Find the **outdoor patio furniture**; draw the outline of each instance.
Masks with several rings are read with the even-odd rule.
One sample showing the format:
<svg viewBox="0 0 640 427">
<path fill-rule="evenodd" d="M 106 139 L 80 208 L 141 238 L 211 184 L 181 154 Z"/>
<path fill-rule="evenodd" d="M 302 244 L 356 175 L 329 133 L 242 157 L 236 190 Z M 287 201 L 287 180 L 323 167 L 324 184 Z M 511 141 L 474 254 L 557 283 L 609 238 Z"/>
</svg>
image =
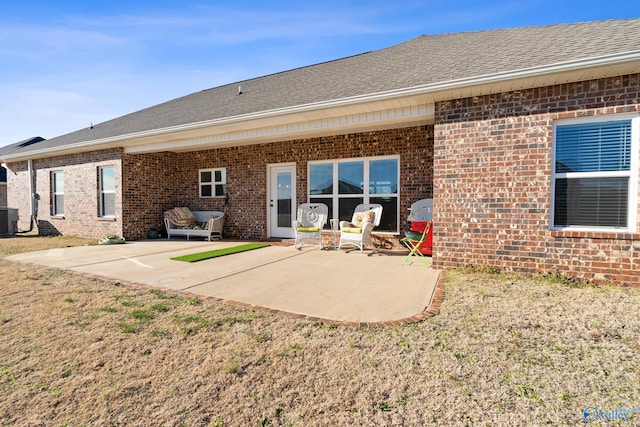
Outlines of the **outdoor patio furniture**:
<svg viewBox="0 0 640 427">
<path fill-rule="evenodd" d="M 356 206 L 351 222 L 345 221 L 340 221 L 340 233 L 339 250 L 345 245 L 352 245 L 363 251 L 364 246 L 372 245 L 371 237 L 371 233 L 374 228 L 380 224 L 382 213 L 382 204 L 360 204 Z"/>
<path fill-rule="evenodd" d="M 191 236 L 204 237 L 210 242 L 213 238 L 222 239 L 224 220 L 224 213 L 220 211 L 192 211 L 186 207 L 177 207 L 164 212 L 164 220 L 168 240 L 172 235 L 179 236 L 186 236 L 187 241 Z"/>
<path fill-rule="evenodd" d="M 400 241 L 409 251 L 409 252 L 400 265 L 403 265 L 413 257 L 417 257 L 417 258 L 424 266 L 429 266 L 426 259 L 425 255 L 421 252 L 421 247 L 425 239 L 429 232 L 431 226 L 431 222 L 428 222 L 426 227 L 422 232 L 410 231 L 406 232 L 404 237 Z"/>
<path fill-rule="evenodd" d="M 411 224 L 410 229 L 413 232 L 417 232 L 418 235 L 425 231 L 427 231 L 419 246 L 419 250 L 422 255 L 432 255 L 433 227 L 433 199 L 428 198 L 418 200 L 411 205 L 410 213 L 407 219 Z"/>
<path fill-rule="evenodd" d="M 321 232 L 327 220 L 328 212 L 328 208 L 325 204 L 319 203 L 303 203 L 298 208 L 297 213 L 297 217 L 293 222 L 293 228 L 295 232 L 295 248 L 301 249 L 305 242 L 314 243 L 318 244 L 322 250 L 323 246 Z"/>
</svg>

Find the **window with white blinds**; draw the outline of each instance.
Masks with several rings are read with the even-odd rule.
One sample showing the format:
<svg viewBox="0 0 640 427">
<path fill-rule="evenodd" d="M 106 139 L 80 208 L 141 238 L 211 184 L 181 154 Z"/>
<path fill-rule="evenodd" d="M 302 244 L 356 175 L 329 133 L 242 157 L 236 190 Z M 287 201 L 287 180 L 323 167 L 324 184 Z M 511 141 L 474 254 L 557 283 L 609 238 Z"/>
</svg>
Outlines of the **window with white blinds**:
<svg viewBox="0 0 640 427">
<path fill-rule="evenodd" d="M 552 186 L 552 228 L 620 229 L 627 230 L 635 228 L 637 201 L 637 162 L 633 160 L 637 155 L 637 133 L 634 129 L 634 123 L 639 119 L 628 117 L 620 119 L 596 119 L 555 123 L 554 129 L 554 162 Z"/>
</svg>

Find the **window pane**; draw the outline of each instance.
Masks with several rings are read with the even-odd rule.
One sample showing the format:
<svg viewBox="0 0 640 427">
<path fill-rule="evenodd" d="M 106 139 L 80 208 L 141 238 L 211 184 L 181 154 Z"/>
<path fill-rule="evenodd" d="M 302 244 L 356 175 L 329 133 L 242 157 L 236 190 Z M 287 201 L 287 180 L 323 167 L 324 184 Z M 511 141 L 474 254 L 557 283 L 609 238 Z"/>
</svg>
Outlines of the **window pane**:
<svg viewBox="0 0 640 427">
<path fill-rule="evenodd" d="M 370 194 L 393 194 L 397 193 L 398 172 L 398 163 L 397 159 L 387 159 L 385 160 L 373 160 L 370 162 L 369 183 L 369 188 Z"/>
<path fill-rule="evenodd" d="M 357 161 L 355 162 L 342 162 L 338 164 L 339 194 L 364 194 L 364 161 Z"/>
<path fill-rule="evenodd" d="M 200 197 L 223 197 L 226 193 L 226 169 L 221 168 L 218 169 L 199 170 L 200 178 L 199 184 L 200 188 Z"/>
<path fill-rule="evenodd" d="M 201 183 L 211 183 L 212 181 L 212 175 L 211 171 L 201 171 L 200 174 L 200 179 Z"/>
<path fill-rule="evenodd" d="M 115 171 L 113 167 L 104 167 L 100 169 L 101 175 L 101 183 L 103 191 L 115 191 Z"/>
<path fill-rule="evenodd" d="M 115 216 L 115 194 L 113 193 L 103 193 L 102 198 L 103 216 Z"/>
<path fill-rule="evenodd" d="M 311 164 L 309 167 L 309 187 L 310 195 L 332 194 L 333 190 L 333 165 L 329 163 L 327 164 Z"/>
<path fill-rule="evenodd" d="M 339 198 L 339 220 L 351 221 L 355 208 L 359 204 L 363 203 L 363 198 L 359 197 L 360 198 Z"/>
<path fill-rule="evenodd" d="M 54 198 L 54 215 L 60 215 L 64 214 L 64 195 L 55 195 Z"/>
<path fill-rule="evenodd" d="M 379 226 L 374 229 L 377 231 L 386 231 L 395 232 L 397 231 L 398 217 L 398 208 L 397 197 L 370 197 L 370 203 L 374 203 L 381 204 L 383 208 L 382 218 Z"/>
<path fill-rule="evenodd" d="M 630 170 L 631 139 L 631 121 L 616 121 L 610 122 L 557 126 L 556 131 L 556 173 L 581 172 L 626 171 Z"/>
<path fill-rule="evenodd" d="M 293 178 L 291 172 L 282 172 L 277 174 L 277 193 L 276 197 L 277 205 L 277 221 L 278 227 L 292 227 L 292 214 L 291 210 L 292 204 L 292 184 Z"/>
<path fill-rule="evenodd" d="M 64 191 L 64 176 L 63 172 L 56 172 L 53 174 L 54 180 L 54 192 L 57 193 L 63 193 Z"/>
<path fill-rule="evenodd" d="M 592 178 L 556 179 L 555 196 L 554 221 L 556 226 L 576 226 L 625 228 L 627 224 L 627 203 L 629 179 L 625 177 L 616 177 L 612 178 Z"/>
</svg>

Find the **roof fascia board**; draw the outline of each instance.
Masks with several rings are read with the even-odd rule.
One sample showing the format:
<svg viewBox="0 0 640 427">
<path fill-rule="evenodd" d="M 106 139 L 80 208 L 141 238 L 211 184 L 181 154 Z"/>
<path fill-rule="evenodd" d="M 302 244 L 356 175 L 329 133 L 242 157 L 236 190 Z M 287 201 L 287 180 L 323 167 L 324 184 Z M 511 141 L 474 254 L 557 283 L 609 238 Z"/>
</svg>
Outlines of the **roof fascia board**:
<svg viewBox="0 0 640 427">
<path fill-rule="evenodd" d="M 620 67 L 632 63 L 640 61 L 640 50 L 627 53 L 576 61 L 554 64 L 548 66 L 517 70 L 503 73 L 499 73 L 458 80 L 454 80 L 437 84 L 431 87 L 431 92 L 443 92 L 481 86 L 486 86 L 502 82 L 522 80 L 529 80 L 534 78 L 550 76 L 605 67 Z M 636 67 L 640 67 L 640 62 Z"/>
</svg>

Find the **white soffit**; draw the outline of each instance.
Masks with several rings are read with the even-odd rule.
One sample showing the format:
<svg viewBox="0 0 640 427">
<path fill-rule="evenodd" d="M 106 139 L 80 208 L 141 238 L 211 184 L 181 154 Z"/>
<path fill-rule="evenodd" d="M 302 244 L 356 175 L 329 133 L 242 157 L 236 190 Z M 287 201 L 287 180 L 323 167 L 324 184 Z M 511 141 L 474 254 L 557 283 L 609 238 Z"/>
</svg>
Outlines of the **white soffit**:
<svg viewBox="0 0 640 427">
<path fill-rule="evenodd" d="M 423 96 L 408 98 L 349 105 L 244 121 L 216 124 L 169 134 L 153 136 L 130 141 L 125 148 L 125 153 L 139 153 L 165 151 L 187 151 L 301 139 L 347 133 L 371 131 L 392 127 L 402 127 L 429 124 L 434 122 L 434 105 Z"/>
</svg>

